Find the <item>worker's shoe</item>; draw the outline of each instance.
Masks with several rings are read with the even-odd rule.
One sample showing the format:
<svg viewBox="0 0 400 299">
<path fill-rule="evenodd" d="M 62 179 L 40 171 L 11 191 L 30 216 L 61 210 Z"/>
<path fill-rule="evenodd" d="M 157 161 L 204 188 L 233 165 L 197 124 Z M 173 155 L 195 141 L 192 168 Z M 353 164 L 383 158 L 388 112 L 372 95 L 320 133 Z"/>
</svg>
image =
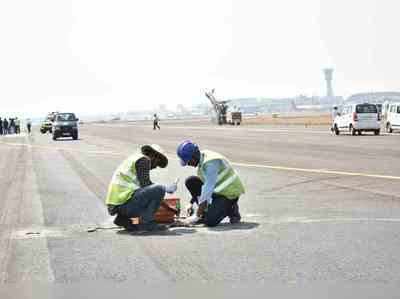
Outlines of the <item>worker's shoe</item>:
<svg viewBox="0 0 400 299">
<path fill-rule="evenodd" d="M 124 227 L 128 225 L 128 224 L 131 223 L 130 219 L 128 217 L 120 216 L 122 215 L 117 215 L 114 220 L 115 221 L 113 221 L 116 226 Z"/>
<path fill-rule="evenodd" d="M 205 214 L 201 216 L 194 224 L 195 225 L 205 224 Z"/>
<path fill-rule="evenodd" d="M 114 224 L 118 226 L 123 227 L 125 230 L 130 231 L 137 231 L 138 229 L 138 225 L 136 225 L 132 224 L 132 222 L 130 218 L 124 216 L 118 215 L 117 216 L 114 220 Z"/>
<path fill-rule="evenodd" d="M 239 211 L 239 207 L 237 202 L 235 202 L 232 206 L 231 214 L 229 215 L 230 221 L 231 224 L 235 224 L 240 223 L 241 219 L 241 216 Z"/>
<path fill-rule="evenodd" d="M 230 223 L 232 224 L 236 224 L 241 222 L 241 217 L 240 215 L 238 216 L 230 217 Z"/>
<path fill-rule="evenodd" d="M 195 225 L 205 224 L 205 218 L 204 217 L 200 218 L 200 219 L 196 221 Z"/>
</svg>

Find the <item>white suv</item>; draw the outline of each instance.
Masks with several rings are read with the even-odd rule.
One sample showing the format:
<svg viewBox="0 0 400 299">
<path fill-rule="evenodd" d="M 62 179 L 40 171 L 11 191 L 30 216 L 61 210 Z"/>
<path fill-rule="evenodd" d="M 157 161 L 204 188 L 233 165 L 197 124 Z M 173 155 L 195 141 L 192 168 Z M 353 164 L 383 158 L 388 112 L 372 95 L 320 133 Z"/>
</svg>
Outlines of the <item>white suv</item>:
<svg viewBox="0 0 400 299">
<path fill-rule="evenodd" d="M 388 108 L 387 113 L 385 120 L 385 127 L 387 132 L 392 133 L 394 129 L 395 130 L 400 130 L 400 103 L 390 103 Z"/>
<path fill-rule="evenodd" d="M 363 131 L 372 131 L 376 135 L 380 135 L 380 115 L 378 112 L 377 106 L 374 104 L 365 103 L 361 104 L 352 104 L 344 106 L 341 112 L 335 117 L 333 125 L 333 130 L 337 136 L 342 131 L 348 131 L 354 136 L 357 132 L 360 136 Z"/>
</svg>

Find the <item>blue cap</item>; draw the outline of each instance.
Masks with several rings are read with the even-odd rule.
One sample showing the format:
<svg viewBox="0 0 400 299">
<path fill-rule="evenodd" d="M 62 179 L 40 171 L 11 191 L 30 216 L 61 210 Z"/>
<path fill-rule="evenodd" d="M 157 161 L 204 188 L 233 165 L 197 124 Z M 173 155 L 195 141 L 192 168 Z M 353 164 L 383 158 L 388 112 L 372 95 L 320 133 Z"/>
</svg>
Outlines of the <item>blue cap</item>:
<svg viewBox="0 0 400 299">
<path fill-rule="evenodd" d="M 186 166 L 193 156 L 193 154 L 199 151 L 198 145 L 189 140 L 185 140 L 187 141 L 183 141 L 178 147 L 177 150 L 177 154 L 180 159 L 180 161 L 182 166 Z"/>
</svg>

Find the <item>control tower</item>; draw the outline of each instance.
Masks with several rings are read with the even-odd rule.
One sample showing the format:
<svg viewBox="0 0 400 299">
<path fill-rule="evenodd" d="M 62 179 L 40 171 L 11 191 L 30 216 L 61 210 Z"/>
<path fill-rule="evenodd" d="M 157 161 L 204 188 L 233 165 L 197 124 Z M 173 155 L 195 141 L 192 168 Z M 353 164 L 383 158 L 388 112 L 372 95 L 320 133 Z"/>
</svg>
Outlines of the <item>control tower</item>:
<svg viewBox="0 0 400 299">
<path fill-rule="evenodd" d="M 333 69 L 331 68 L 325 68 L 327 69 L 323 69 L 327 86 L 327 97 L 333 97 L 334 95 L 332 85 Z"/>
</svg>

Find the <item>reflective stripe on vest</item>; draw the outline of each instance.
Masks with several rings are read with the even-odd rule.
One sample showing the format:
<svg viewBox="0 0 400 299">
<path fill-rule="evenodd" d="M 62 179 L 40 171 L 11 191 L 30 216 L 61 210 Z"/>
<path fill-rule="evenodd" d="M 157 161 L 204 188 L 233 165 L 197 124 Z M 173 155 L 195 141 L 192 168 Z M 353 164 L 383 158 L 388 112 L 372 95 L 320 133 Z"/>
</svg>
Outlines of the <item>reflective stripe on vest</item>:
<svg viewBox="0 0 400 299">
<path fill-rule="evenodd" d="M 231 166 L 228 159 L 221 155 L 217 153 L 210 151 L 206 150 L 202 151 L 202 155 L 199 167 L 198 174 L 202 181 L 204 182 L 204 171 L 205 165 L 209 162 L 213 160 L 220 160 L 223 166 L 218 175 L 214 192 L 215 193 L 222 195 L 229 199 L 239 198 L 238 197 L 245 192 L 244 187 L 237 173 Z"/>
<path fill-rule="evenodd" d="M 217 194 L 218 193 L 222 191 L 231 184 L 237 179 L 238 179 L 238 175 L 235 173 L 226 180 L 222 183 L 217 186 L 214 190 Z"/>
<path fill-rule="evenodd" d="M 137 178 L 136 173 L 135 165 L 138 160 L 144 157 L 144 155 L 140 153 L 135 153 L 126 159 L 117 169 L 114 173 L 109 187 L 107 196 L 106 200 L 106 204 L 120 205 L 128 201 L 135 191 L 140 188 L 140 185 Z"/>
</svg>

